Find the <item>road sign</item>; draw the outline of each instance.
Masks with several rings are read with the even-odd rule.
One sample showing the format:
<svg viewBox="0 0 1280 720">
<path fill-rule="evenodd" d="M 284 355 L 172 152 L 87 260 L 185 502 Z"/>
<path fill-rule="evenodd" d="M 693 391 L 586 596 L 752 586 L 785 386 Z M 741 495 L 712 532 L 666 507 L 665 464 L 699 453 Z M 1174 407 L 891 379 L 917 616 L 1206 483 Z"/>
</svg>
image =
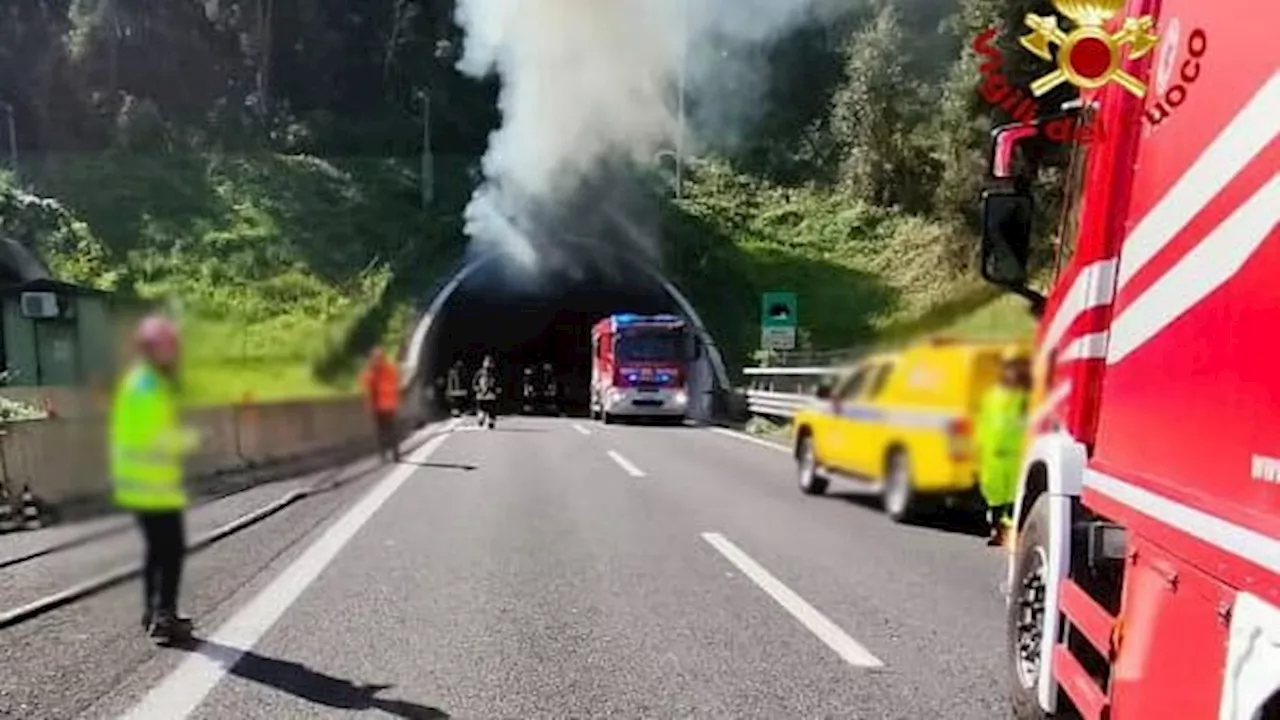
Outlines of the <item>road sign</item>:
<svg viewBox="0 0 1280 720">
<path fill-rule="evenodd" d="M 796 327 L 762 326 L 761 347 L 768 350 L 794 350 L 796 343 L 797 331 Z"/>
<path fill-rule="evenodd" d="M 761 323 L 763 327 L 794 328 L 798 325 L 798 306 L 796 294 L 791 292 L 767 292 L 762 295 L 762 310 Z"/>
</svg>

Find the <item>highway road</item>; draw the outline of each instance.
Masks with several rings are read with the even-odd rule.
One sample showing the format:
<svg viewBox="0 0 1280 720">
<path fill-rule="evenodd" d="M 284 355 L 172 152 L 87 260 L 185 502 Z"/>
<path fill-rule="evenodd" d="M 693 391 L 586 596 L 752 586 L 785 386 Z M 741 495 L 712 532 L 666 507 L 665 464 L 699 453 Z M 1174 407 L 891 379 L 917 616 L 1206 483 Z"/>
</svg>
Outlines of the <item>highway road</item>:
<svg viewBox="0 0 1280 720">
<path fill-rule="evenodd" d="M 0 632 L 0 718 L 243 718 L 380 717 L 421 718 L 712 717 L 974 719 L 1004 716 L 1002 554 L 955 528 L 895 526 L 866 501 L 849 496 L 803 497 L 795 488 L 792 461 L 785 449 L 719 429 L 610 425 L 570 419 L 506 417 L 495 431 L 451 426 L 419 440 L 402 464 L 350 474 L 350 481 L 305 500 L 192 556 L 184 580 L 184 608 L 198 618 L 200 646 L 157 649 L 138 630 L 140 588 L 132 581 Z M 130 532 L 34 561 L 42 565 L 0 567 L 0 599 L 13 606 L 137 551 Z M 284 491 L 288 483 L 228 498 L 193 513 L 192 534 Z"/>
</svg>

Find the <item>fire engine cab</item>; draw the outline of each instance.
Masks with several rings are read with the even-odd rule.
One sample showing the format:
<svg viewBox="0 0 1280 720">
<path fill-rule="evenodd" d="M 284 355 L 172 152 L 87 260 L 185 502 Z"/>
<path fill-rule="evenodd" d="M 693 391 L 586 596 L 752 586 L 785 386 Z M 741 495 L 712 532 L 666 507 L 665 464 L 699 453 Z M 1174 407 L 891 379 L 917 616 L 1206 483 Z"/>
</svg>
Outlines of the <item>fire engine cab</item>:
<svg viewBox="0 0 1280 720">
<path fill-rule="evenodd" d="M 685 321 L 676 315 L 617 314 L 600 320 L 592 328 L 592 371 L 590 405 L 591 415 L 609 423 L 620 416 L 658 418 L 682 423 L 688 412 L 688 367 L 693 345 L 692 336 Z"/>
<path fill-rule="evenodd" d="M 1147 89 L 1143 98 L 1114 82 L 1086 95 L 1065 115 L 1108 129 L 1103 137 L 1072 148 L 1050 289 L 1046 296 L 1032 289 L 1029 275 L 1033 206 L 1016 169 L 1019 148 L 1039 133 L 1020 124 L 994 132 L 991 186 L 983 194 L 982 276 L 1029 299 L 1041 317 L 1035 358 L 1036 392 L 1016 509 L 1017 533 L 1009 562 L 1008 645 L 1014 711 L 1019 719 L 1079 715 L 1088 719 L 1258 720 L 1280 718 L 1280 139 L 1280 3 L 1251 0 L 1129 0 L 1125 17 L 1152 16 L 1161 41 L 1154 51 L 1120 66 Z"/>
</svg>

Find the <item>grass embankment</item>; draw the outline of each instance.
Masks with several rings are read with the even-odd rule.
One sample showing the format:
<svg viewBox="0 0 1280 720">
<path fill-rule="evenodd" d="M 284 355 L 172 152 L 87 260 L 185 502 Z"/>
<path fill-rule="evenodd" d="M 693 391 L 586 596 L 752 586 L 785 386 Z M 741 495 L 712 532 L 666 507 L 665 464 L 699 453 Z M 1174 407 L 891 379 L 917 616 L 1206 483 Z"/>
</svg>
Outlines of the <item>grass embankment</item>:
<svg viewBox="0 0 1280 720">
<path fill-rule="evenodd" d="M 134 290 L 144 297 L 177 299 L 188 335 L 185 376 L 194 402 L 208 404 L 238 400 L 248 393 L 261 400 L 331 395 L 351 390 L 354 346 L 377 340 L 396 343 L 407 319 L 405 272 L 396 283 L 397 270 L 428 257 L 422 271 L 429 276 L 434 263 L 448 262 L 448 253 L 437 252 L 438 226 L 419 207 L 417 177 L 412 164 L 380 159 L 323 160 L 309 157 L 263 154 L 235 157 L 194 155 L 144 156 L 110 153 L 102 156 L 49 158 L 40 169 L 37 191 L 60 200 L 88 226 L 95 253 L 50 258 L 58 273 L 80 281 Z"/>
<path fill-rule="evenodd" d="M 684 201 L 670 210 L 667 225 L 667 268 L 703 314 L 733 364 L 744 363 L 758 345 L 759 297 L 766 290 L 789 290 L 799 293 L 800 349 L 828 350 L 900 342 L 928 333 L 944 332 L 959 337 L 1004 339 L 1028 334 L 1033 324 L 1017 298 L 1002 297 L 975 277 L 955 270 L 977 241 L 948 223 L 863 204 L 840 192 L 808 188 L 779 188 L 716 166 L 701 166 L 693 176 Z"/>
</svg>

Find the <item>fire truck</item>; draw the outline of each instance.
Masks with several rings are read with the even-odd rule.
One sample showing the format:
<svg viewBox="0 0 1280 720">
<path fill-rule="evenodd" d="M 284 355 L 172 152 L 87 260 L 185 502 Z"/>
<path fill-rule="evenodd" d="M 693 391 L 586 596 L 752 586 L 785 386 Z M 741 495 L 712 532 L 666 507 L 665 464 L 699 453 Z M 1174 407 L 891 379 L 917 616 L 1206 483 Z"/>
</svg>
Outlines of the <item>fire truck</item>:
<svg viewBox="0 0 1280 720">
<path fill-rule="evenodd" d="M 685 320 L 675 315 L 616 314 L 601 320 L 593 326 L 591 335 L 592 367 L 590 410 L 592 417 L 609 424 L 619 417 L 662 419 L 682 424 L 688 411 L 688 367 L 694 340 Z"/>
<path fill-rule="evenodd" d="M 1125 18 L 1153 17 L 1159 42 L 1152 52 L 1120 64 L 1145 94 L 1111 83 L 1087 93 L 1062 115 L 1106 130 L 1091 142 L 1072 145 L 1051 285 L 1045 296 L 1031 288 L 1028 266 L 1033 228 L 1033 205 L 1017 161 L 1040 134 L 1034 126 L 1012 125 L 994 130 L 990 183 L 982 197 L 981 271 L 985 279 L 1029 299 L 1040 320 L 1035 358 L 1036 383 L 1008 568 L 1008 648 L 1014 716 L 1021 718 L 1251 720 L 1280 718 L 1280 139 L 1280 3 L 1254 0 L 1128 0 Z"/>
</svg>

